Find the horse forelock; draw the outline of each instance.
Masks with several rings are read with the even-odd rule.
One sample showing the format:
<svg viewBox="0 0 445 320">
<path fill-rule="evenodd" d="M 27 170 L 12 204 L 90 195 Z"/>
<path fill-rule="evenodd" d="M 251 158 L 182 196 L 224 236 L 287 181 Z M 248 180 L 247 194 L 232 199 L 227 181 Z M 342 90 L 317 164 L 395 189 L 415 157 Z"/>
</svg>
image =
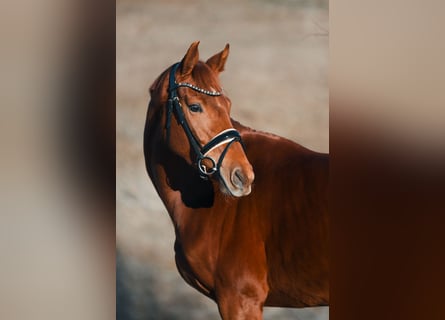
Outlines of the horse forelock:
<svg viewBox="0 0 445 320">
<path fill-rule="evenodd" d="M 199 60 L 192 72 L 192 79 L 197 86 L 207 90 L 216 91 L 221 91 L 221 87 L 217 76 L 207 64 Z"/>
</svg>

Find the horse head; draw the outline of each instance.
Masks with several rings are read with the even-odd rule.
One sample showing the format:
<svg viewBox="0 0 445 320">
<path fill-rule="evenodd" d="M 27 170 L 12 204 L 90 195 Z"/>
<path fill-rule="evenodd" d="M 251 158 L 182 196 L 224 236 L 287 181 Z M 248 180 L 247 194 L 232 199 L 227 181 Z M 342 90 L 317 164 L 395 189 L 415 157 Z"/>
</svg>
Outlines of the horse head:
<svg viewBox="0 0 445 320">
<path fill-rule="evenodd" d="M 168 148 L 177 155 L 186 160 L 189 165 L 196 167 L 196 172 L 203 178 L 219 182 L 219 188 L 225 194 L 239 197 L 247 195 L 251 192 L 251 186 L 254 179 L 254 173 L 251 165 L 246 157 L 239 132 L 233 128 L 230 116 L 231 101 L 222 91 L 218 75 L 223 71 L 229 52 L 228 43 L 222 51 L 214 55 L 205 62 L 199 60 L 198 42 L 193 42 L 181 61 L 167 69 L 150 88 L 151 98 L 148 115 L 148 120 L 153 121 L 156 108 L 161 110 L 159 120 L 163 123 L 161 139 Z"/>
</svg>

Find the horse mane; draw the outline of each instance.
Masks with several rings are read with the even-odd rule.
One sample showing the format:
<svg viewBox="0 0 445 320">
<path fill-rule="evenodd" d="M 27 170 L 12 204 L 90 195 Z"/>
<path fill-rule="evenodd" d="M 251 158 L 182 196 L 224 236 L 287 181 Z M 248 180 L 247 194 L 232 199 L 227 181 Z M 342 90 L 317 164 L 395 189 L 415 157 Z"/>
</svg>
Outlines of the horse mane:
<svg viewBox="0 0 445 320">
<path fill-rule="evenodd" d="M 149 88 L 149 92 L 152 99 L 155 95 L 155 93 L 160 91 L 160 87 L 163 83 L 168 71 L 171 68 L 168 68 L 162 72 L 156 79 Z"/>
<path fill-rule="evenodd" d="M 290 140 L 288 139 L 275 134 L 268 132 L 255 129 L 242 124 L 238 121 L 232 118 L 231 117 L 231 121 L 235 129 L 237 129 L 240 133 L 246 132 L 263 135 L 268 137 L 276 139 L 279 139 Z"/>
</svg>

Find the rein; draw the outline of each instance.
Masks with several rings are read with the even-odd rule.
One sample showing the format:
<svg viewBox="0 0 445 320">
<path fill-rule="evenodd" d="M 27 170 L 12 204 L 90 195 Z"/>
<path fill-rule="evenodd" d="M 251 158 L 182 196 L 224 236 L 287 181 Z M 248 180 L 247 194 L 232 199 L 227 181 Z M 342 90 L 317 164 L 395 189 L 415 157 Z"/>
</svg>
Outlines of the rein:
<svg viewBox="0 0 445 320">
<path fill-rule="evenodd" d="M 186 87 L 203 94 L 211 96 L 221 96 L 223 93 L 216 91 L 209 91 L 198 87 L 189 83 L 177 83 L 175 79 L 175 74 L 180 64 L 178 61 L 171 69 L 169 79 L 166 128 L 167 132 L 167 142 L 170 138 L 170 134 L 171 116 L 173 112 L 182 127 L 196 156 L 196 162 L 201 178 L 206 179 L 219 171 L 220 167 L 229 148 L 236 140 L 242 144 L 240 133 L 235 128 L 230 128 L 222 131 L 212 138 L 208 143 L 201 147 L 198 141 L 193 134 L 188 123 L 187 123 L 184 112 L 181 105 L 177 90 L 180 87 Z M 207 154 L 216 148 L 225 144 L 226 145 L 217 162 Z M 211 167 L 207 167 L 203 162 L 205 160 L 210 161 L 212 165 Z"/>
</svg>

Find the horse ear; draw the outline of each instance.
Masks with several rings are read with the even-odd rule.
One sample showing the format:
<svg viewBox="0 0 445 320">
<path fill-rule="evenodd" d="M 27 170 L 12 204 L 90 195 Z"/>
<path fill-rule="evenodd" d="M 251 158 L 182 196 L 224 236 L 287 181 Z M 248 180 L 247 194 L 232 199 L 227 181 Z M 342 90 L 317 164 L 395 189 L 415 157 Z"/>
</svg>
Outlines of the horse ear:
<svg viewBox="0 0 445 320">
<path fill-rule="evenodd" d="M 182 76 L 186 76 L 190 75 L 193 69 L 198 62 L 199 58 L 199 55 L 198 46 L 200 42 L 201 41 L 197 41 L 192 43 L 184 57 L 181 62 L 181 74 Z"/>
<path fill-rule="evenodd" d="M 224 69 L 225 64 L 229 54 L 229 44 L 227 43 L 224 49 L 207 60 L 206 63 L 210 68 L 219 73 L 223 71 Z"/>
</svg>

